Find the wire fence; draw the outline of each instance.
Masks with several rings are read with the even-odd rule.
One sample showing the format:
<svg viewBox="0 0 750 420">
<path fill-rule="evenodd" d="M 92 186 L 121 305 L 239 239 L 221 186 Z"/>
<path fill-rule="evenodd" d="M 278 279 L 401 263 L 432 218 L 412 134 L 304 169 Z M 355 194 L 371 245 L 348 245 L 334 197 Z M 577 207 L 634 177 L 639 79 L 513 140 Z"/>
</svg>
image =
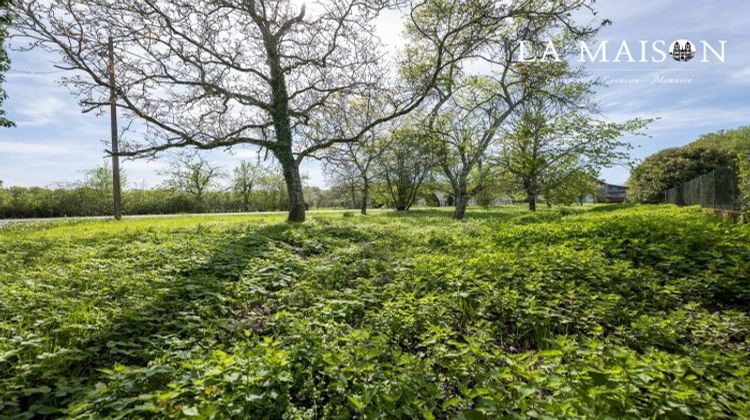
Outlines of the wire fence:
<svg viewBox="0 0 750 420">
<path fill-rule="evenodd" d="M 709 208 L 728 210 L 740 210 L 741 200 L 737 170 L 734 165 L 717 168 L 708 173 L 695 178 L 666 191 L 664 197 L 665 202 L 680 205 L 698 205 Z"/>
</svg>

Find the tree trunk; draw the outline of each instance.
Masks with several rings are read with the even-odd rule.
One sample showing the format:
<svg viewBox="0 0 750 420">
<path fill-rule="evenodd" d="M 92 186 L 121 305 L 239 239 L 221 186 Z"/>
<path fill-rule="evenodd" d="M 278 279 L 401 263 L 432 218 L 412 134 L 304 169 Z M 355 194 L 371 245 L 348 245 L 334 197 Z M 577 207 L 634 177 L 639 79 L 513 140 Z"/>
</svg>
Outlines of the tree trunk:
<svg viewBox="0 0 750 420">
<path fill-rule="evenodd" d="M 468 197 L 466 197 L 466 193 L 462 193 L 462 195 L 456 199 L 456 203 L 454 212 L 452 216 L 454 220 L 463 220 L 465 215 L 466 210 L 468 203 Z"/>
<path fill-rule="evenodd" d="M 243 191 L 242 195 L 243 201 L 243 208 L 245 212 L 249 212 L 250 211 L 249 206 L 249 192 L 247 191 Z"/>
<path fill-rule="evenodd" d="M 403 181 L 400 176 L 399 182 L 397 186 L 397 199 L 395 205 L 397 211 L 405 211 L 409 208 L 407 208 L 406 188 Z"/>
<path fill-rule="evenodd" d="M 465 214 L 469 199 L 466 186 L 466 181 L 462 176 L 458 181 L 457 185 L 454 183 L 455 208 L 454 212 L 452 216 L 454 220 L 463 220 Z"/>
<path fill-rule="evenodd" d="M 362 215 L 367 215 L 368 202 L 369 198 L 369 184 L 368 180 L 364 180 L 363 183 L 362 195 L 361 212 Z"/>
<path fill-rule="evenodd" d="M 266 29 L 261 28 L 265 46 L 268 56 L 267 62 L 270 69 L 270 82 L 272 101 L 271 115 L 276 135 L 276 141 L 277 147 L 272 150 L 281 164 L 287 188 L 288 200 L 288 222 L 305 222 L 306 207 L 303 194 L 301 178 L 299 172 L 299 162 L 295 158 L 292 150 L 293 136 L 289 108 L 289 96 L 284 73 L 281 63 L 281 56 L 277 39 Z"/>
<path fill-rule="evenodd" d="M 528 205 L 529 211 L 535 212 L 537 209 L 537 202 L 538 192 L 536 178 L 524 178 L 523 183 L 524 189 L 527 194 Z"/>
<path fill-rule="evenodd" d="M 352 209 L 357 208 L 356 197 L 356 187 L 353 182 L 350 186 L 351 203 L 351 207 Z"/>
<path fill-rule="evenodd" d="M 528 192 L 528 201 L 529 211 L 533 212 L 537 210 L 536 201 L 537 201 L 537 197 L 535 192 Z"/>
<path fill-rule="evenodd" d="M 306 217 L 306 207 L 304 199 L 301 178 L 299 172 L 299 166 L 289 150 L 289 153 L 281 152 L 277 152 L 276 155 L 281 164 L 287 189 L 288 203 L 288 222 L 304 222 Z"/>
</svg>

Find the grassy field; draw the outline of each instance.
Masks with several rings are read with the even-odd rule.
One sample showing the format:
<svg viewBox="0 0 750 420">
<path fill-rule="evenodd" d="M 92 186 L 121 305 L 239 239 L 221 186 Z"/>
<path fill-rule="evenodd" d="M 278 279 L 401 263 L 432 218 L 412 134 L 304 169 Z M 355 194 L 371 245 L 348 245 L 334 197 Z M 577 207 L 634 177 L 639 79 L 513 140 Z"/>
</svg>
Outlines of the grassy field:
<svg viewBox="0 0 750 420">
<path fill-rule="evenodd" d="M 418 211 L 406 214 L 381 213 L 366 217 L 337 213 L 315 215 L 304 225 L 285 224 L 281 216 L 199 217 L 130 220 L 120 223 L 97 221 L 12 226 L 0 229 L 0 417 L 32 416 L 125 417 L 388 417 L 581 416 L 594 417 L 750 417 L 750 227 L 721 224 L 697 208 L 652 207 L 553 210 L 530 214 L 516 208 L 471 212 L 466 222 L 451 221 L 447 212 Z"/>
</svg>

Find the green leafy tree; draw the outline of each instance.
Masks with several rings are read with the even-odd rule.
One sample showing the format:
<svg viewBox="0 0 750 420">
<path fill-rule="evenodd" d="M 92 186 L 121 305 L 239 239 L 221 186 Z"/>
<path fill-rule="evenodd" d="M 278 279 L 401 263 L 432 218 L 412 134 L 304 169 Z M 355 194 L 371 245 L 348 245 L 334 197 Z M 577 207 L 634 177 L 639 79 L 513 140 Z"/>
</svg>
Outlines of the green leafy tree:
<svg viewBox="0 0 750 420">
<path fill-rule="evenodd" d="M 113 188 L 113 173 L 111 165 L 109 162 L 105 161 L 103 165 L 90 169 L 85 172 L 85 178 L 83 183 L 84 187 L 90 188 L 104 195 L 112 194 Z M 120 179 L 121 177 L 121 184 L 124 188 L 126 184 L 126 177 L 125 172 L 121 170 Z"/>
<path fill-rule="evenodd" d="M 543 182 L 546 188 L 541 194 L 548 206 L 557 205 L 568 205 L 576 203 L 583 204 L 584 200 L 587 196 L 595 197 L 599 191 L 599 185 L 597 181 L 597 174 L 588 168 L 567 170 L 567 168 L 562 168 L 563 174 L 551 174 L 557 182 Z"/>
<path fill-rule="evenodd" d="M 162 173 L 168 177 L 164 184 L 174 190 L 183 192 L 192 195 L 199 207 L 202 208 L 205 195 L 217 182 L 223 175 L 220 168 L 212 165 L 203 156 L 197 155 L 183 155 L 176 158 L 171 162 L 169 170 Z"/>
<path fill-rule="evenodd" d="M 599 121 L 591 114 L 568 108 L 560 110 L 546 101 L 536 101 L 524 110 L 503 142 L 498 163 L 502 169 L 512 174 L 514 180 L 525 193 L 530 211 L 535 211 L 538 197 L 546 192 L 550 192 L 564 187 L 572 177 L 577 177 L 582 173 L 595 174 L 600 168 L 628 162 L 630 144 L 621 139 L 624 134 L 637 134 L 648 124 L 649 120 L 635 119 L 622 123 Z"/>
<path fill-rule="evenodd" d="M 628 182 L 630 189 L 630 197 L 634 202 L 649 203 L 658 203 L 663 201 L 665 191 L 691 179 L 709 172 L 719 167 L 730 164 L 734 158 L 731 152 L 714 147 L 694 146 L 695 147 L 672 148 L 663 150 L 645 159 L 632 170 Z"/>
<path fill-rule="evenodd" d="M 287 204 L 287 198 L 286 185 L 284 177 L 278 173 L 269 171 L 258 179 L 258 191 L 255 195 L 256 201 L 263 210 L 282 210 L 286 208 Z"/>
<path fill-rule="evenodd" d="M 470 199 L 483 189 L 488 168 L 480 165 L 497 141 L 500 129 L 521 104 L 536 96 L 553 96 L 565 100 L 554 81 L 575 74 L 565 63 L 523 63 L 518 61 L 522 40 L 532 48 L 539 47 L 550 38 L 560 39 L 560 45 L 575 45 L 596 33 L 596 28 L 580 24 L 571 18 L 572 14 L 584 11 L 589 3 L 578 1 L 552 1 L 466 2 L 451 0 L 428 0 L 417 19 L 429 22 L 428 26 L 438 33 L 445 23 L 454 20 L 453 11 L 465 7 L 474 13 L 471 17 L 482 23 L 465 43 L 450 45 L 446 48 L 449 55 L 460 58 L 446 67 L 434 88 L 435 98 L 429 105 L 427 127 L 436 133 L 439 140 L 436 151 L 437 162 L 446 181 L 451 187 L 455 202 L 454 219 L 462 219 Z M 425 42 L 433 39 L 432 32 L 410 30 L 406 32 L 412 39 L 411 51 L 415 64 L 410 67 L 412 77 L 427 66 L 421 64 L 419 47 L 424 48 Z M 477 62 L 490 66 L 491 71 L 475 72 Z M 560 49 L 565 57 L 575 49 L 569 47 Z"/>
<path fill-rule="evenodd" d="M 750 211 L 750 156 L 742 153 L 737 156 L 738 179 L 738 183 L 740 195 L 740 208 L 745 211 Z"/>
<path fill-rule="evenodd" d="M 251 200 L 252 194 L 260 178 L 265 174 L 266 170 L 258 163 L 255 164 L 248 161 L 243 161 L 233 170 L 232 184 L 232 188 L 241 198 L 243 211 L 251 211 Z"/>
<path fill-rule="evenodd" d="M 316 209 L 321 207 L 324 202 L 325 198 L 325 191 L 318 187 L 314 186 L 305 186 L 304 189 L 306 200 L 307 200 L 308 208 L 312 208 Z"/>
<path fill-rule="evenodd" d="M 424 183 L 430 179 L 436 166 L 434 152 L 434 135 L 422 129 L 418 126 L 407 124 L 391 133 L 392 139 L 384 149 L 377 160 L 377 169 L 378 177 L 383 182 L 389 201 L 397 211 L 405 211 L 410 209 L 414 204 Z"/>
</svg>

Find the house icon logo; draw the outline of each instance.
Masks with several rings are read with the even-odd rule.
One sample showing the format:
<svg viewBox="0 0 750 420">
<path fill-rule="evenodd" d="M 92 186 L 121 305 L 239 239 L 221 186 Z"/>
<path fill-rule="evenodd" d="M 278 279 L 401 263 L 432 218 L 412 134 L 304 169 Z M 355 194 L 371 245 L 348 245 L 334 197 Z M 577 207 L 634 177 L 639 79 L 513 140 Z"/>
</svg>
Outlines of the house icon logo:
<svg viewBox="0 0 750 420">
<path fill-rule="evenodd" d="M 670 54 L 675 61 L 686 62 L 691 60 L 695 55 L 695 50 L 692 43 L 687 40 L 676 40 L 672 45 L 670 49 Z"/>
</svg>

